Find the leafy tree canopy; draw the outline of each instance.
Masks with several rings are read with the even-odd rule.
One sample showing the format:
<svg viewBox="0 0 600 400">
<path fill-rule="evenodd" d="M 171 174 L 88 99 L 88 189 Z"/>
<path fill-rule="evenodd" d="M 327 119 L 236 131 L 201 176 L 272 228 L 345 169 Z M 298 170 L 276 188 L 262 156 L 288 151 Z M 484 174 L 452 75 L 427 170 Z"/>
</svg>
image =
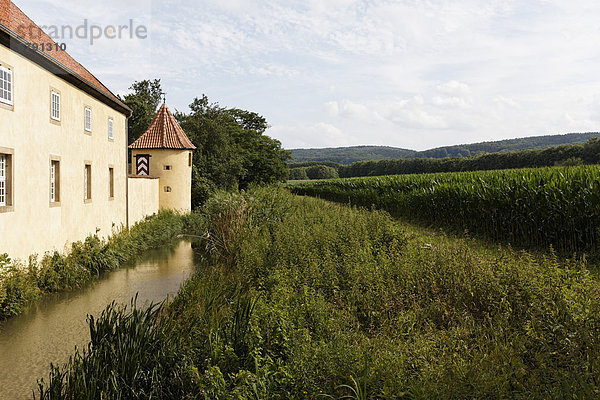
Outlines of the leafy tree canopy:
<svg viewBox="0 0 600 400">
<path fill-rule="evenodd" d="M 283 150 L 279 141 L 264 135 L 269 126 L 265 118 L 257 113 L 235 108 L 225 108 L 216 103 L 212 103 L 204 96 L 195 99 L 190 105 L 191 114 L 176 113 L 176 117 L 192 142 L 198 147 L 193 161 L 197 171 L 193 184 L 193 205 L 199 204 L 210 191 L 207 185 L 216 188 L 229 190 L 235 188 L 245 189 L 252 184 L 268 184 L 287 179 L 289 172 L 286 162 L 290 157 L 289 152 Z"/>
<path fill-rule="evenodd" d="M 154 117 L 161 100 L 163 91 L 162 91 L 160 79 L 135 81 L 129 89 L 131 92 L 120 99 L 134 112 L 128 122 L 128 144 L 130 144 L 143 134 L 149 126 Z"/>
</svg>

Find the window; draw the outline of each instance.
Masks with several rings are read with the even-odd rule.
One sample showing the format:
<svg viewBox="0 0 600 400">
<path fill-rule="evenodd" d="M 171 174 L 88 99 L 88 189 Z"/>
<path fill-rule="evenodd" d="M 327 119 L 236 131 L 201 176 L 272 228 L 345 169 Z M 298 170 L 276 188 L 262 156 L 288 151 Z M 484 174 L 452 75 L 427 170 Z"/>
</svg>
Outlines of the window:
<svg viewBox="0 0 600 400">
<path fill-rule="evenodd" d="M 172 170 L 172 166 L 170 165 L 164 165 L 163 168 L 164 170 L 168 171 Z"/>
<path fill-rule="evenodd" d="M 169 192 L 171 192 L 171 187 L 169 186 L 165 186 L 164 189 L 164 191 L 168 193 Z"/>
<path fill-rule="evenodd" d="M 13 105 L 13 90 L 12 75 L 12 71 L 6 67 L 0 66 L 0 102 L 9 105 Z"/>
<path fill-rule="evenodd" d="M 88 107 L 86 107 L 84 113 L 84 123 L 85 131 L 90 132 L 92 131 L 92 112 L 90 108 Z"/>
<path fill-rule="evenodd" d="M 84 174 L 84 200 L 88 201 L 92 199 L 92 190 L 91 185 L 92 181 L 91 170 L 91 164 L 87 164 L 85 165 Z"/>
<path fill-rule="evenodd" d="M 108 138 L 110 139 L 114 139 L 113 126 L 113 119 L 109 119 L 108 122 Z"/>
<path fill-rule="evenodd" d="M 189 152 L 188 163 L 190 168 L 192 165 L 192 152 Z"/>
<path fill-rule="evenodd" d="M 50 169 L 50 203 L 60 203 L 60 161 L 56 160 L 51 160 Z"/>
<path fill-rule="evenodd" d="M 0 148 L 0 211 L 7 211 L 1 208 L 12 206 L 12 160 L 12 150 L 8 149 L 4 149 Z"/>
<path fill-rule="evenodd" d="M 51 117 L 53 120 L 60 121 L 60 94 L 54 91 L 51 91 Z"/>
<path fill-rule="evenodd" d="M 6 184 L 7 176 L 7 154 L 0 154 L 0 206 L 7 206 L 7 182 Z"/>
<path fill-rule="evenodd" d="M 109 199 L 113 199 L 114 197 L 114 169 L 113 167 L 109 167 Z"/>
</svg>

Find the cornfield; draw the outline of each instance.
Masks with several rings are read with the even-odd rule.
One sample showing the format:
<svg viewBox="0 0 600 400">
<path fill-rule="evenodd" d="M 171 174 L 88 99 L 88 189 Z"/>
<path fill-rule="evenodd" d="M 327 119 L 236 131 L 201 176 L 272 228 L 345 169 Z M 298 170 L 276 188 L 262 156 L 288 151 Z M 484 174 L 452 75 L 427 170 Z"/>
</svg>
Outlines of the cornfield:
<svg viewBox="0 0 600 400">
<path fill-rule="evenodd" d="M 362 206 L 382 208 L 395 215 L 424 223 L 464 230 L 496 240 L 506 241 L 520 247 L 537 248 L 547 248 L 551 246 L 560 252 L 593 252 L 598 250 L 600 234 L 600 166 L 581 166 L 510 170 L 368 177 L 296 183 L 288 185 L 292 192 Z"/>
</svg>

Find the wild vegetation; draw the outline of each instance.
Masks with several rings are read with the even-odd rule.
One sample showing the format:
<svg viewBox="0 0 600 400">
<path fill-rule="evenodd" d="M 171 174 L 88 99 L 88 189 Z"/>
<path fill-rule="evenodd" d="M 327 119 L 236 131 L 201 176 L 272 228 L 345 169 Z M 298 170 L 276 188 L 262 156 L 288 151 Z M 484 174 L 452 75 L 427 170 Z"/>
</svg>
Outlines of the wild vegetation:
<svg viewBox="0 0 600 400">
<path fill-rule="evenodd" d="M 184 229 L 184 219 L 175 213 L 164 211 L 136 224 L 128 230 L 124 229 L 116 233 L 107 240 L 103 240 L 96 236 L 90 236 L 84 240 L 73 243 L 68 254 L 63 254 L 56 251 L 47 253 L 39 257 L 33 256 L 26 262 L 11 260 L 7 254 L 0 255 L 0 320 L 20 314 L 28 303 L 47 293 L 71 290 L 81 287 L 102 273 L 114 269 L 135 258 L 146 250 L 171 243 Z"/>
<path fill-rule="evenodd" d="M 556 146 L 580 144 L 594 138 L 600 138 L 600 133 L 596 132 L 573 133 L 558 135 L 550 135 L 486 142 L 448 146 L 421 151 L 385 146 L 357 146 L 333 148 L 309 149 L 291 149 L 293 160 L 298 163 L 307 162 L 333 162 L 347 165 L 355 162 L 391 159 L 467 157 L 480 155 L 488 153 L 499 153 L 533 149 L 543 149 Z"/>
<path fill-rule="evenodd" d="M 416 230 L 393 219 L 386 212 L 361 210 L 317 199 L 294 196 L 282 190 L 262 189 L 240 194 L 223 194 L 212 198 L 189 222 L 203 239 L 195 246 L 205 259 L 204 268 L 184 285 L 172 304 L 152 308 L 146 311 L 108 309 L 98 320 L 89 320 L 93 343 L 64 367 L 54 368 L 40 387 L 39 398 L 167 398 L 223 399 L 392 398 L 398 399 L 499 398 L 524 399 L 569 398 L 597 398 L 600 394 L 600 283 L 587 269 L 584 260 L 559 260 L 555 255 L 539 256 L 484 245 L 470 238 L 457 239 Z"/>
<path fill-rule="evenodd" d="M 600 244 L 600 169 L 596 166 L 581 166 L 515 170 L 390 176 L 365 178 L 357 178 L 297 183 L 289 186 L 294 193 L 315 196 L 331 200 L 370 207 L 374 206 L 410 220 L 436 226 L 448 227 L 460 232 L 467 229 L 470 233 L 511 243 L 516 246 L 546 249 L 551 246 L 563 253 L 584 252 L 597 252 Z"/>
</svg>

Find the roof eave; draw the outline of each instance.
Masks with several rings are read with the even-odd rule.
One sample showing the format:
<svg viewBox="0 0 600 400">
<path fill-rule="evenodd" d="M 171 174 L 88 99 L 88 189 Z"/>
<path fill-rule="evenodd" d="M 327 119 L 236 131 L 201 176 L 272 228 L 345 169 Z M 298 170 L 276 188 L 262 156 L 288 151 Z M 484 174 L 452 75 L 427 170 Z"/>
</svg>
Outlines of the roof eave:
<svg viewBox="0 0 600 400">
<path fill-rule="evenodd" d="M 119 112 L 129 117 L 134 113 L 127 105 L 122 102 L 112 98 L 113 94 L 109 94 L 93 85 L 79 75 L 56 60 L 46 54 L 34 49 L 27 44 L 28 42 L 4 25 L 0 23 L 0 44 L 1 44 L 35 63 L 49 72 L 72 84 L 81 90 Z"/>
<path fill-rule="evenodd" d="M 194 146 L 193 148 L 187 147 L 181 147 L 177 148 L 171 147 L 163 147 L 165 146 L 159 147 L 132 147 L 132 144 L 127 147 L 132 150 L 195 150 L 198 148 Z"/>
</svg>

